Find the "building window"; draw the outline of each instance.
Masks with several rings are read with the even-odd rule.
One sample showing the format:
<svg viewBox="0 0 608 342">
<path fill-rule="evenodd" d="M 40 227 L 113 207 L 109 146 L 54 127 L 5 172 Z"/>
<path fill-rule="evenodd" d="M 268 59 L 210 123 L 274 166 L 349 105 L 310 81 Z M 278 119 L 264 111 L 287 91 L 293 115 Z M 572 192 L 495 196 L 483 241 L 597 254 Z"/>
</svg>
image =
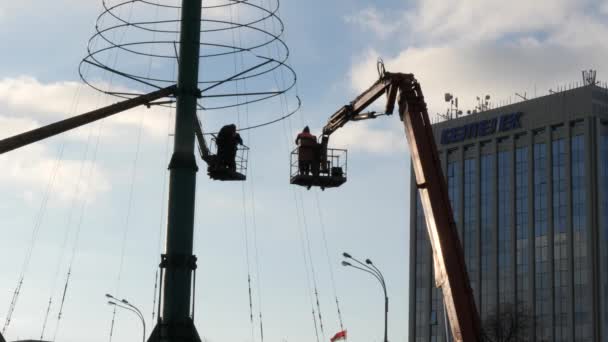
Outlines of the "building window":
<svg viewBox="0 0 608 342">
<path fill-rule="evenodd" d="M 550 328 L 550 267 L 549 258 L 548 213 L 547 203 L 548 199 L 547 168 L 546 169 L 547 157 L 547 149 L 545 143 L 538 143 L 534 145 L 534 162 L 533 166 L 534 174 L 534 225 L 535 247 L 535 311 L 536 341 L 548 341 Z"/>
<path fill-rule="evenodd" d="M 495 179 L 494 169 L 495 159 L 495 154 L 481 156 L 480 182 L 480 218 L 481 240 L 481 252 L 480 250 L 481 265 L 480 274 L 482 282 L 481 291 L 481 312 L 483 319 L 495 310 L 496 297 L 493 276 L 496 271 L 492 261 L 495 259 L 492 257 L 494 244 L 493 233 L 493 219 L 492 212 L 494 196 L 493 195 L 493 183 Z"/>
<path fill-rule="evenodd" d="M 461 205 L 460 196 L 460 181 L 462 172 L 461 167 L 460 161 L 453 161 L 448 163 L 447 168 L 447 178 L 448 192 L 453 212 L 454 220 L 455 221 L 459 231 L 461 230 L 460 223 L 460 209 Z"/>
<path fill-rule="evenodd" d="M 431 294 L 431 309 L 430 322 L 429 322 L 431 330 L 431 340 L 438 340 L 441 331 L 439 325 L 438 319 L 437 317 L 437 313 L 440 308 L 440 303 L 442 300 L 441 294 L 439 289 L 432 285 Z M 434 276 L 434 270 L 433 272 L 433 278 Z M 431 266 L 434 264 L 432 262 Z"/>
<path fill-rule="evenodd" d="M 585 160 L 584 157 L 585 153 L 584 138 L 581 134 L 571 138 L 571 176 L 572 198 L 572 218 L 574 265 L 573 269 L 574 285 L 575 342 L 584 342 L 591 341 L 592 336 L 591 307 L 591 291 L 589 280 L 591 269 L 589 263 L 588 228 L 586 224 Z"/>
<path fill-rule="evenodd" d="M 604 337 L 608 332 L 608 131 L 606 131 L 607 122 L 602 122 L 604 132 L 602 132 L 600 139 L 599 178 L 600 193 L 599 196 L 601 230 L 600 231 L 601 236 L 600 251 L 602 260 L 600 261 L 601 269 L 600 273 L 601 281 L 601 285 L 602 311 L 601 317 L 603 318 L 602 324 Z"/>
<path fill-rule="evenodd" d="M 513 271 L 511 248 L 512 248 L 511 227 L 511 219 L 512 207 L 511 202 L 512 186 L 511 181 L 512 159 L 512 151 L 504 151 L 498 153 L 498 186 L 497 192 L 498 208 L 498 272 L 499 281 L 498 284 L 498 289 L 499 305 L 501 306 L 514 303 L 514 290 L 512 285 L 512 269 Z"/>
<path fill-rule="evenodd" d="M 554 324 L 555 328 L 554 341 L 559 342 L 567 342 L 569 338 L 567 295 L 568 295 L 568 263 L 567 250 L 568 246 L 566 224 L 567 226 L 567 194 L 566 171 L 566 144 L 564 139 L 557 139 L 552 142 L 552 191 L 553 195 L 552 204 L 553 213 L 554 249 L 554 286 L 555 290 L 554 295 Z"/>
<path fill-rule="evenodd" d="M 516 220 L 515 224 L 516 234 L 516 262 L 517 290 L 517 305 L 525 311 L 530 309 L 527 304 L 529 285 L 529 269 L 528 265 L 529 255 L 529 243 L 528 234 L 529 230 L 528 213 L 528 190 L 529 186 L 528 177 L 528 146 L 516 148 L 515 161 L 515 185 L 516 211 L 515 216 Z"/>
<path fill-rule="evenodd" d="M 464 163 L 464 215 L 463 219 L 464 233 L 464 238 L 463 240 L 465 259 L 471 287 L 476 299 L 477 287 L 477 268 L 476 264 L 477 260 L 477 230 L 476 193 L 476 159 L 466 159 Z"/>
</svg>

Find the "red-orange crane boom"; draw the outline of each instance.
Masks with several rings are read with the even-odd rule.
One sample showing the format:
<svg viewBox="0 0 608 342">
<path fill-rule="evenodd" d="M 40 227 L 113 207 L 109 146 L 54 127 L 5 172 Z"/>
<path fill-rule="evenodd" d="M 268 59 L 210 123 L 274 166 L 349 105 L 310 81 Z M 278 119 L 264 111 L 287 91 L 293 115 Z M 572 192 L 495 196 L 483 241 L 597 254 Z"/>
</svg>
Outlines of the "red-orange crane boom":
<svg viewBox="0 0 608 342">
<path fill-rule="evenodd" d="M 442 289 L 446 309 L 454 341 L 476 342 L 481 340 L 480 322 L 469 281 L 464 257 L 452 211 L 446 182 L 442 172 L 440 161 L 425 102 L 420 85 L 412 74 L 394 73 L 385 72 L 383 65 L 379 63 L 380 78 L 368 89 L 349 104 L 343 107 L 331 116 L 322 133 L 321 148 L 326 151 L 330 135 L 350 121 L 354 121 L 375 118 L 380 115 L 391 115 L 397 102 L 399 115 L 404 126 L 416 179 L 416 185 L 419 191 L 433 253 L 436 286 Z M 385 93 L 388 98 L 384 113 L 362 112 Z"/>
</svg>

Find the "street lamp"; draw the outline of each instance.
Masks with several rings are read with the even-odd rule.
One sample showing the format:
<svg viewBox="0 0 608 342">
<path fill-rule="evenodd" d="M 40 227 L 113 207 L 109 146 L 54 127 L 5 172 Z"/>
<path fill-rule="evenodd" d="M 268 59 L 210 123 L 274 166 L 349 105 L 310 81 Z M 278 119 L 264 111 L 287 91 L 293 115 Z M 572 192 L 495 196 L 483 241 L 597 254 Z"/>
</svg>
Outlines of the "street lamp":
<svg viewBox="0 0 608 342">
<path fill-rule="evenodd" d="M 387 333 L 388 303 L 388 299 L 386 285 L 384 278 L 382 274 L 378 268 L 374 265 L 370 259 L 366 259 L 364 263 L 353 257 L 344 251 L 343 256 L 344 258 L 349 259 L 355 262 L 361 266 L 354 265 L 347 261 L 343 260 L 342 265 L 346 267 L 352 267 L 368 273 L 373 275 L 380 283 L 384 292 L 385 304 L 384 342 L 388 342 Z"/>
<path fill-rule="evenodd" d="M 116 298 L 110 294 L 105 294 L 105 297 L 109 298 L 108 305 L 111 305 L 128 310 L 136 314 L 140 319 L 142 323 L 143 331 L 143 337 L 141 341 L 146 342 L 146 328 L 144 316 L 140 310 L 125 299 L 120 300 Z"/>
</svg>

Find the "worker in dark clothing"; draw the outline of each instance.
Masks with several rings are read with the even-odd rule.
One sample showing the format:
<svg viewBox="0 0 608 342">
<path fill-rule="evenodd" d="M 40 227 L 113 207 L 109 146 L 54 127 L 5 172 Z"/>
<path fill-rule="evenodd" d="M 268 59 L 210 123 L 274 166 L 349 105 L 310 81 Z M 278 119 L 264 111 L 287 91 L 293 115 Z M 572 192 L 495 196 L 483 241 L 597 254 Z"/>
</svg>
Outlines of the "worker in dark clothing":
<svg viewBox="0 0 608 342">
<path fill-rule="evenodd" d="M 308 126 L 306 126 L 301 133 L 299 133 L 295 141 L 298 146 L 298 154 L 299 168 L 300 174 L 305 175 L 309 174 L 312 168 L 313 175 L 318 175 L 318 165 L 316 168 L 313 161 L 317 160 L 318 150 L 319 150 L 316 136 L 312 135 Z"/>
<path fill-rule="evenodd" d="M 244 144 L 236 129 L 236 125 L 230 124 L 231 125 L 226 125 L 221 128 L 218 134 L 217 141 L 218 151 L 217 149 L 218 162 L 219 168 L 226 168 L 232 172 L 236 172 L 236 155 L 239 144 Z"/>
</svg>

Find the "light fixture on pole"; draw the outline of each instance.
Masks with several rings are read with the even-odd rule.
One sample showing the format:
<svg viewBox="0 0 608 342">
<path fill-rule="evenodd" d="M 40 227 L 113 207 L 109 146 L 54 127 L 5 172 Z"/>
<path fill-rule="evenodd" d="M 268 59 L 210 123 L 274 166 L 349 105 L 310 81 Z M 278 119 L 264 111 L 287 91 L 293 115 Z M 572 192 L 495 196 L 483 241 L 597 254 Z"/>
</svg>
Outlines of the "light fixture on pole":
<svg viewBox="0 0 608 342">
<path fill-rule="evenodd" d="M 364 263 L 353 257 L 348 253 L 344 252 L 343 255 L 344 258 L 352 260 L 360 266 L 354 265 L 347 261 L 343 260 L 341 264 L 346 267 L 350 267 L 355 268 L 370 274 L 374 276 L 380 283 L 384 293 L 385 305 L 384 330 L 384 342 L 388 342 L 387 332 L 388 318 L 388 304 L 389 302 L 387 293 L 386 284 L 383 276 L 379 269 L 376 267 L 370 259 L 366 259 Z"/>
<path fill-rule="evenodd" d="M 146 340 L 146 329 L 145 320 L 143 315 L 141 311 L 135 306 L 130 303 L 125 299 L 120 300 L 116 298 L 110 294 L 105 294 L 106 298 L 110 299 L 107 304 L 124 309 L 125 309 L 134 313 L 140 318 L 142 324 L 143 330 L 143 336 L 142 341 L 145 342 Z"/>
</svg>

